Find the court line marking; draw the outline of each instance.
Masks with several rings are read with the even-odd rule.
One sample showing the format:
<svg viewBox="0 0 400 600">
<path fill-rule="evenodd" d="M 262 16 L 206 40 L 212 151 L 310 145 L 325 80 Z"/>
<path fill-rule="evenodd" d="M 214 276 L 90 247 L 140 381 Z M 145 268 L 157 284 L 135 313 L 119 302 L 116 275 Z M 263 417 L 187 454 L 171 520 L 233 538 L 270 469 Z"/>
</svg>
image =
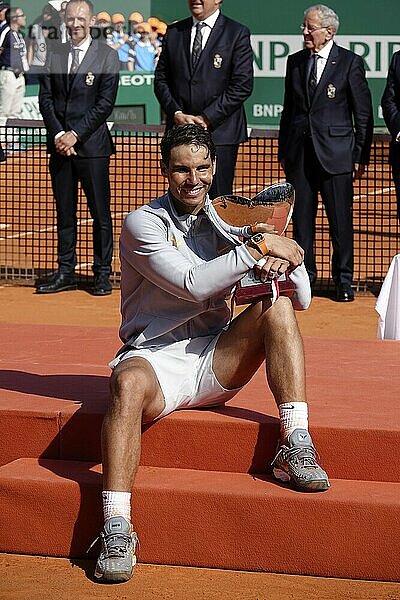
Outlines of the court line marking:
<svg viewBox="0 0 400 600">
<path fill-rule="evenodd" d="M 390 186 L 392 187 L 385 188 L 379 189 L 381 190 L 376 190 L 370 193 L 354 195 L 354 199 L 359 200 L 357 199 L 366 198 L 369 196 L 375 196 L 379 194 L 383 194 L 391 191 L 395 191 L 395 186 Z"/>
<path fill-rule="evenodd" d="M 0 241 L 15 239 L 20 239 L 39 234 L 57 231 L 57 225 L 49 227 L 43 228 L 36 231 L 21 232 L 5 237 L 0 237 Z M 360 194 L 354 195 L 354 200 L 358 200 L 372 196 L 376 196 L 380 194 L 384 194 L 395 190 L 394 186 L 379 189 L 366 194 Z M 254 184 L 240 188 L 235 189 L 236 194 L 242 193 L 250 189 L 258 189 L 259 185 Z M 124 212 L 112 213 L 111 214 L 113 218 L 124 217 L 131 211 L 122 211 Z M 93 223 L 93 219 L 85 219 L 78 221 L 78 226 Z M 11 224 L 0 224 L 0 230 L 2 230 L 11 227 Z"/>
<path fill-rule="evenodd" d="M 0 240 L 6 240 L 10 239 L 23 238 L 31 236 L 35 234 L 47 233 L 48 232 L 53 232 L 57 230 L 57 225 L 49 227 L 43 228 L 36 231 L 32 231 L 22 232 L 5 237 L 0 237 Z M 79 226 L 87 224 L 92 224 L 94 219 L 88 219 L 78 220 L 77 225 Z M 111 217 L 117 218 L 122 216 L 126 216 L 131 211 L 126 211 L 122 212 L 116 213 L 111 213 Z"/>
</svg>

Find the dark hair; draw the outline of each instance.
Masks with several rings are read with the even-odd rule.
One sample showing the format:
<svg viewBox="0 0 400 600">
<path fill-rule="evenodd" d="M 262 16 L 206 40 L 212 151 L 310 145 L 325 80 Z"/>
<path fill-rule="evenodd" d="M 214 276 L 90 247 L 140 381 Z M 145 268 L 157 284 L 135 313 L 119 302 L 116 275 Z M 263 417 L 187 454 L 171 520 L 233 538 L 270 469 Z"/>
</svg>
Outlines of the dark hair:
<svg viewBox="0 0 400 600">
<path fill-rule="evenodd" d="M 86 3 L 89 8 L 89 10 L 92 17 L 94 14 L 94 6 L 91 0 L 69 0 L 69 1 L 66 8 L 68 8 L 69 5 L 82 3 Z"/>
<path fill-rule="evenodd" d="M 5 14 L 5 18 L 6 22 L 10 25 L 12 21 L 16 21 L 18 17 L 17 16 L 17 11 L 22 10 L 21 8 L 16 6 L 12 6 L 7 9 Z"/>
<path fill-rule="evenodd" d="M 208 130 L 201 126 L 196 124 L 184 124 L 180 125 L 176 125 L 171 129 L 167 131 L 161 141 L 160 145 L 162 160 L 165 165 L 168 165 L 172 149 L 175 147 L 183 145 L 193 145 L 206 148 L 211 159 L 214 163 L 216 155 L 216 150 L 210 134 Z"/>
</svg>

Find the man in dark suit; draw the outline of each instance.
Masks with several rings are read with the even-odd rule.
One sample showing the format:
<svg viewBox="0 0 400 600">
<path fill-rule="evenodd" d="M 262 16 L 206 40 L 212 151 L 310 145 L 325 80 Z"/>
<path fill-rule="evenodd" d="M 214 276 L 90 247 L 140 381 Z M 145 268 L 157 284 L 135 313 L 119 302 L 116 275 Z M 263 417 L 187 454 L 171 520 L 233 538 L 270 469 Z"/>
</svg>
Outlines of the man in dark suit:
<svg viewBox="0 0 400 600">
<path fill-rule="evenodd" d="M 328 219 L 333 250 L 332 259 L 332 277 L 335 285 L 337 301 L 349 302 L 355 298 L 351 286 L 353 274 L 353 225 L 352 221 L 353 179 L 362 177 L 369 158 L 373 130 L 372 104 L 362 59 L 354 53 L 336 45 L 332 39 L 339 26 L 339 19 L 332 9 L 322 5 L 307 8 L 302 27 L 306 48 L 288 57 L 285 85 L 285 95 L 279 135 L 279 157 L 288 181 L 294 185 L 296 193 L 293 218 L 294 236 L 305 252 L 305 263 L 312 286 L 315 282 L 317 275 L 314 253 L 315 223 L 319 191 L 322 198 Z"/>
<path fill-rule="evenodd" d="M 397 51 L 392 57 L 388 73 L 386 86 L 381 101 L 383 116 L 388 129 L 392 137 L 389 150 L 389 161 L 391 165 L 392 173 L 396 191 L 397 203 L 397 215 L 400 220 L 400 109 L 400 51 Z"/>
<path fill-rule="evenodd" d="M 114 146 L 105 121 L 111 113 L 115 102 L 119 79 L 118 72 L 119 66 L 117 52 L 90 37 L 90 27 L 93 22 L 93 4 L 88 0 L 70 0 L 67 6 L 65 18 L 72 44 L 63 44 L 50 54 L 46 73 L 42 79 L 39 100 L 40 109 L 48 132 L 48 147 L 50 154 L 50 170 L 57 211 L 58 253 L 58 270 L 50 281 L 37 287 L 37 293 L 51 293 L 77 288 L 74 270 L 77 263 L 76 251 L 78 184 L 79 180 L 86 195 L 93 222 L 94 260 L 93 268 L 94 278 L 93 295 L 106 295 L 111 293 L 110 274 L 113 249 L 112 225 L 110 207 L 109 162 Z"/>
<path fill-rule="evenodd" d="M 154 90 L 167 119 L 167 130 L 175 124 L 193 123 L 199 124 L 209 129 L 217 150 L 216 173 L 210 193 L 211 198 L 224 194 L 232 193 L 234 174 L 239 144 L 247 139 L 247 127 L 243 103 L 251 95 L 253 83 L 253 59 L 248 28 L 226 17 L 220 13 L 221 0 L 189 0 L 189 8 L 193 16 L 168 26 L 163 42 L 162 52 L 155 72 Z"/>
</svg>

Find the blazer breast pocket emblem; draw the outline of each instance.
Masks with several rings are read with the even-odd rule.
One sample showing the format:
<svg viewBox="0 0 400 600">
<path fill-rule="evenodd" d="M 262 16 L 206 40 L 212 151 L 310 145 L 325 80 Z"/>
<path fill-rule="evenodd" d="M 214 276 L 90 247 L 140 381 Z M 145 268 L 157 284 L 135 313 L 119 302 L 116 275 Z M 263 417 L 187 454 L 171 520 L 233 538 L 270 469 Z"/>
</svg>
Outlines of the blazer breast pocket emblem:
<svg viewBox="0 0 400 600">
<path fill-rule="evenodd" d="M 92 86 L 94 82 L 95 78 L 94 74 L 92 72 L 88 72 L 86 76 L 86 80 L 85 81 L 87 86 Z"/>
<path fill-rule="evenodd" d="M 327 87 L 327 97 L 331 99 L 335 98 L 336 94 L 336 88 L 331 82 Z"/>
<path fill-rule="evenodd" d="M 218 53 L 214 54 L 213 63 L 214 68 L 219 69 L 221 68 L 223 60 L 221 55 Z"/>
</svg>

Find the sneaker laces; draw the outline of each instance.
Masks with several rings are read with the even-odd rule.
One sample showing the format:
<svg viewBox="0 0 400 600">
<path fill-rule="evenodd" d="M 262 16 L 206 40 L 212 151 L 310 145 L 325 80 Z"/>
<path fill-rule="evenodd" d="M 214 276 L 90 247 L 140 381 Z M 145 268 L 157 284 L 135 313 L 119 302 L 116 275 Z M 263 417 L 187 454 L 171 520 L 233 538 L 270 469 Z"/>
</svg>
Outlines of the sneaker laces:
<svg viewBox="0 0 400 600">
<path fill-rule="evenodd" d="M 100 535 L 104 542 L 105 549 L 107 558 L 118 558 L 123 556 L 127 553 L 129 545 L 132 541 L 131 535 L 124 534 L 120 533 L 112 534 L 105 536 L 102 531 Z"/>
<path fill-rule="evenodd" d="M 136 546 L 139 551 L 139 539 L 136 533 L 132 532 L 131 534 L 124 534 L 120 533 L 105 535 L 102 531 L 90 545 L 86 552 L 87 554 L 101 538 L 104 542 L 104 546 L 107 553 L 107 557 L 117 558 L 125 553 L 130 542 L 133 541 L 134 545 L 134 551 L 136 551 Z"/>
<path fill-rule="evenodd" d="M 288 462 L 291 459 L 297 456 L 298 459 L 302 467 L 313 468 L 317 469 L 319 466 L 316 459 L 320 460 L 318 454 L 316 450 L 313 446 L 295 446 L 291 448 L 286 447 L 282 445 L 279 449 L 276 455 L 272 461 L 270 466 L 274 466 L 274 464 L 280 455 L 282 454 L 284 459 Z"/>
</svg>

